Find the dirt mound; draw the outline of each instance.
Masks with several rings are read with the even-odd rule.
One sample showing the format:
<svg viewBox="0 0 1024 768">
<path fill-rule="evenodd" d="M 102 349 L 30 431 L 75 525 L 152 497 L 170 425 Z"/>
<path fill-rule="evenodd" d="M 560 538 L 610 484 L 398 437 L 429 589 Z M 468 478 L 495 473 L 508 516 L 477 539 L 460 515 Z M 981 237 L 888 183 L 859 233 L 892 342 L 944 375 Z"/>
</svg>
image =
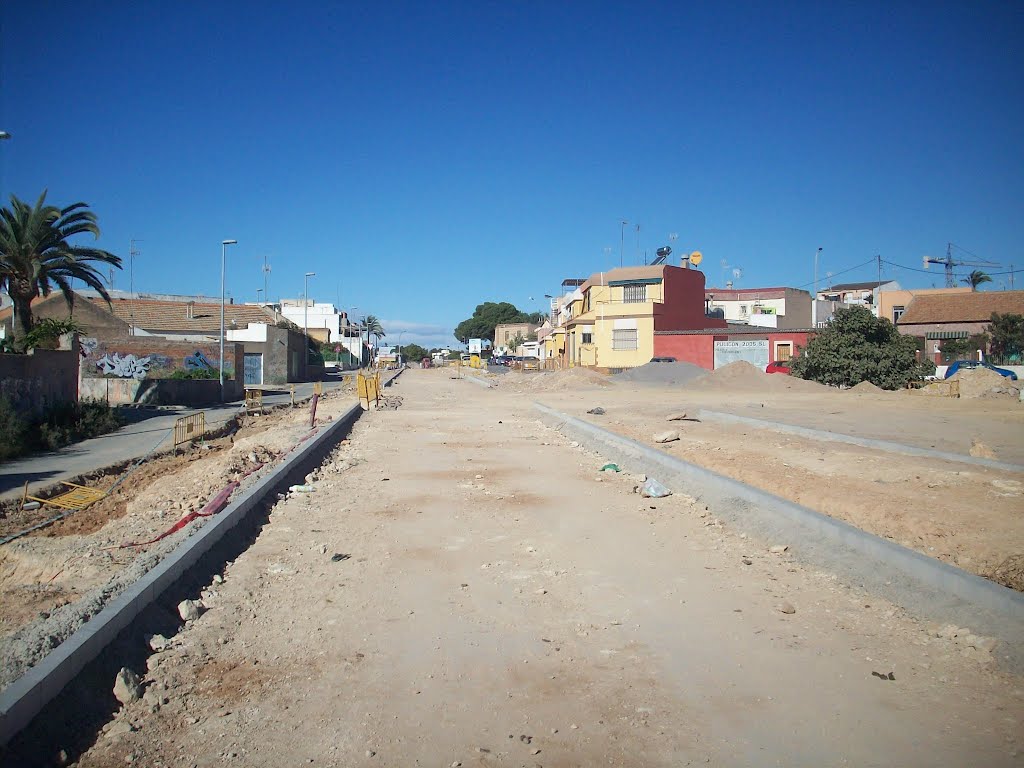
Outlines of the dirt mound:
<svg viewBox="0 0 1024 768">
<path fill-rule="evenodd" d="M 1020 384 L 987 368 L 979 367 L 960 371 L 949 380 L 959 382 L 959 393 L 961 398 L 1019 398 Z"/>
<path fill-rule="evenodd" d="M 865 380 L 850 388 L 848 391 L 853 394 L 872 396 L 891 396 L 897 393 L 892 390 L 888 390 L 881 388 L 869 381 Z"/>
<path fill-rule="evenodd" d="M 820 391 L 827 388 L 817 383 L 782 374 L 766 374 L 758 367 L 741 360 L 719 368 L 693 381 L 690 387 L 694 389 L 705 390 L 747 392 L 782 392 L 787 390 L 804 391 Z"/>
<path fill-rule="evenodd" d="M 615 381 L 636 384 L 661 385 L 683 385 L 707 373 L 706 369 L 688 362 L 660 363 L 651 362 L 625 371 L 615 376 Z"/>
<path fill-rule="evenodd" d="M 1014 381 L 986 368 L 980 367 L 960 371 L 950 378 L 932 383 L 918 390 L 911 390 L 912 393 L 931 396 L 971 399 L 986 399 L 1019 400 L 1021 385 L 1020 381 Z"/>
<path fill-rule="evenodd" d="M 613 386 L 614 383 L 610 376 L 582 367 L 577 367 L 556 371 L 522 372 L 514 371 L 491 380 L 501 389 L 516 392 L 535 392 L 601 388 Z"/>
</svg>

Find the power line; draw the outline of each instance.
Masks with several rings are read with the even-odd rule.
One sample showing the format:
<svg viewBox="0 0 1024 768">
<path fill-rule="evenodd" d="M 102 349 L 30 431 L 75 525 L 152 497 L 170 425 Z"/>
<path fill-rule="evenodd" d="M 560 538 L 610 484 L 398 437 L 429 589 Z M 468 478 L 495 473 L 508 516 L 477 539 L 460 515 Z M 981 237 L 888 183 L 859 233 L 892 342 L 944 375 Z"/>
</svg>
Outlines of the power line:
<svg viewBox="0 0 1024 768">
<path fill-rule="evenodd" d="M 876 259 L 873 257 L 865 262 L 841 271 L 840 272 L 832 273 L 831 277 L 835 277 L 864 267 L 865 266 L 875 263 Z M 804 288 L 815 285 L 815 280 L 795 287 L 798 288 Z"/>
</svg>

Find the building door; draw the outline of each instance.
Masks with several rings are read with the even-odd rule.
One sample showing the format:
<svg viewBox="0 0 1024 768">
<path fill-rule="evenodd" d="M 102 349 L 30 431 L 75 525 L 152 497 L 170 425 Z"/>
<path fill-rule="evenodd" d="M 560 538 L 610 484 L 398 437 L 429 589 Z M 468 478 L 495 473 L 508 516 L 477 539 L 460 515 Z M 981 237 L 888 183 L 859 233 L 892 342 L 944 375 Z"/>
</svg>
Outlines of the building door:
<svg viewBox="0 0 1024 768">
<path fill-rule="evenodd" d="M 263 382 L 263 353 L 244 353 L 244 385 L 261 385 Z"/>
</svg>

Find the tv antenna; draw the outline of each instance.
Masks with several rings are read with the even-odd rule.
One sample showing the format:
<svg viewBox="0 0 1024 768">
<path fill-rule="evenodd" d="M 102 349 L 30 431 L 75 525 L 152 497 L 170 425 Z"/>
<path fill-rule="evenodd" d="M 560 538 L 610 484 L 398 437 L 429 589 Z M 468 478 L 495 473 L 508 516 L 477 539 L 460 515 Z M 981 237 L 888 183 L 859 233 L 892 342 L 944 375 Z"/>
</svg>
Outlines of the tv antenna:
<svg viewBox="0 0 1024 768">
<path fill-rule="evenodd" d="M 130 293 L 129 316 L 129 335 L 135 335 L 134 312 L 134 303 L 135 299 L 134 286 L 134 261 L 136 256 L 140 255 L 140 251 L 136 248 L 136 244 L 142 240 L 132 238 L 130 241 L 129 255 L 130 259 Z"/>
<path fill-rule="evenodd" d="M 271 267 L 268 262 L 268 258 L 266 254 L 264 257 L 264 263 L 261 268 L 261 270 L 264 276 L 264 300 L 269 304 L 268 281 L 271 271 Z"/>
</svg>

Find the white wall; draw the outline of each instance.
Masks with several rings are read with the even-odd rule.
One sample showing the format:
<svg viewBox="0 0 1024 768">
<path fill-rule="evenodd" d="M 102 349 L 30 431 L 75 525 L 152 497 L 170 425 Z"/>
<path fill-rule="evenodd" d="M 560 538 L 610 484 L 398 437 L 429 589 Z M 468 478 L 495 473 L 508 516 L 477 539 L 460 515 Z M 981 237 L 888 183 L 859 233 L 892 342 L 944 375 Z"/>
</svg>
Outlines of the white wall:
<svg viewBox="0 0 1024 768">
<path fill-rule="evenodd" d="M 251 323 L 244 329 L 227 330 L 226 337 L 228 341 L 247 342 L 267 342 L 267 324 L 257 323 Z"/>
</svg>

